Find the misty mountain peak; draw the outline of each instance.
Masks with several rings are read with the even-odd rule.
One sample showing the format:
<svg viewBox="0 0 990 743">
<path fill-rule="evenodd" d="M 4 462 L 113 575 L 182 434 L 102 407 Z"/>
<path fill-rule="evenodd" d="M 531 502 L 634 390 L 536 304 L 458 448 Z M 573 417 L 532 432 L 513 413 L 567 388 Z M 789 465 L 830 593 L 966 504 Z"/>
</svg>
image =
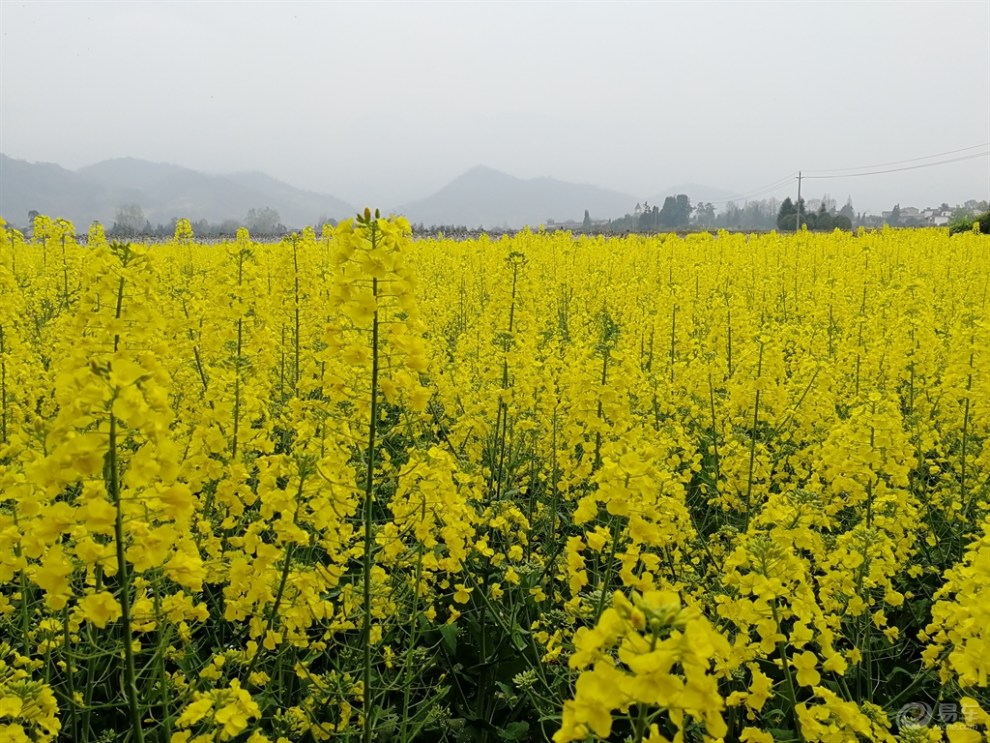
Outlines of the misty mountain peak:
<svg viewBox="0 0 990 743">
<path fill-rule="evenodd" d="M 118 209 L 124 205 L 137 204 L 151 223 L 166 223 L 178 216 L 220 222 L 226 220 L 243 221 L 250 210 L 268 207 L 277 211 L 283 223 L 295 227 L 314 223 L 322 217 L 344 218 L 354 211 L 351 206 L 333 196 L 304 191 L 259 172 L 227 175 L 213 175 L 176 165 L 151 162 L 131 157 L 112 158 L 82 168 L 74 172 L 52 165 L 32 163 L 3 156 L 3 176 L 0 180 L 0 214 L 17 224 L 31 211 L 68 218 L 81 228 L 95 220 L 111 225 Z"/>
</svg>

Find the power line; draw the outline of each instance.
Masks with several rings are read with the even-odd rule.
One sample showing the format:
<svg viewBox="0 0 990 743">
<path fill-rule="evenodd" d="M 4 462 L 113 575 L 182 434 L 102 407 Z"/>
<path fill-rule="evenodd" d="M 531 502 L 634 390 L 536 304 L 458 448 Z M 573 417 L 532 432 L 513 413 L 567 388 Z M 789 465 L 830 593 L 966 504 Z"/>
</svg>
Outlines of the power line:
<svg viewBox="0 0 990 743">
<path fill-rule="evenodd" d="M 863 170 L 869 168 L 875 168 L 934 159 L 971 150 L 990 146 L 990 142 L 970 146 L 940 153 L 926 156 L 907 159 L 846 168 L 821 169 L 806 171 L 808 173 L 836 173 L 842 171 Z"/>
<path fill-rule="evenodd" d="M 738 195 L 726 199 L 710 202 L 714 204 L 726 204 L 730 202 L 751 198 L 779 189 L 796 178 L 796 174 L 792 173 L 778 180 L 766 185 Z"/>
<path fill-rule="evenodd" d="M 789 182 L 798 179 L 831 179 L 867 176 L 906 171 L 937 166 L 989 156 L 990 151 L 910 166 L 863 172 L 839 172 L 907 163 L 916 163 L 921 161 L 984 147 L 990 147 L 990 142 L 979 144 L 927 156 L 870 165 L 859 166 L 855 168 L 814 170 L 804 173 L 829 173 L 825 175 L 803 175 L 799 172 L 790 174 L 766 185 L 729 198 L 708 202 L 714 205 L 722 205 L 737 201 L 749 199 L 779 190 Z"/>
<path fill-rule="evenodd" d="M 805 175 L 804 178 L 809 179 L 829 179 L 857 177 L 874 175 L 906 171 L 925 168 L 990 156 L 990 151 L 971 155 L 918 165 L 875 171 L 856 173 L 852 173 L 829 175 Z"/>
</svg>

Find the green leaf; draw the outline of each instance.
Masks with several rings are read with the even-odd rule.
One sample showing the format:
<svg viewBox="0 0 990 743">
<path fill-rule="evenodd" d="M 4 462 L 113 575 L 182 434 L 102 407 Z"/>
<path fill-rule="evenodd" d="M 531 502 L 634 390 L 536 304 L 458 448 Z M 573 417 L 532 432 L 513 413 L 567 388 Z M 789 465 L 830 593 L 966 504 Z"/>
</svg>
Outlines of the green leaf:
<svg viewBox="0 0 990 743">
<path fill-rule="evenodd" d="M 522 721 L 516 721 L 499 730 L 500 739 L 507 741 L 516 741 L 523 740 L 529 732 L 529 723 Z"/>
<path fill-rule="evenodd" d="M 442 637 L 443 643 L 447 651 L 452 655 L 456 654 L 457 644 L 458 628 L 452 624 L 445 624 L 439 627 Z"/>
</svg>

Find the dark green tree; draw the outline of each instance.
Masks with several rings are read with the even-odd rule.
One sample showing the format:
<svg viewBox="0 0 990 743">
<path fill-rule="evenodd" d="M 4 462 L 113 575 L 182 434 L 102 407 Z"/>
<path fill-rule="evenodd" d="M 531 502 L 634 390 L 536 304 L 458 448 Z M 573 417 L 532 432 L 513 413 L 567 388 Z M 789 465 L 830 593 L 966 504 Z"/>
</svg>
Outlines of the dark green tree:
<svg viewBox="0 0 990 743">
<path fill-rule="evenodd" d="M 691 214 L 693 210 L 689 197 L 684 194 L 678 194 L 675 201 L 677 208 L 677 217 L 676 226 L 680 227 L 689 225 Z"/>
<path fill-rule="evenodd" d="M 111 228 L 110 234 L 115 236 L 132 237 L 150 231 L 150 227 L 141 207 L 136 203 L 121 205 L 116 211 L 114 223 Z"/>
<path fill-rule="evenodd" d="M 587 209 L 584 211 L 584 215 L 582 227 L 586 230 L 590 229 L 592 225 L 590 215 Z"/>
<path fill-rule="evenodd" d="M 844 216 L 850 220 L 850 224 L 855 218 L 855 213 L 851 198 L 851 195 L 847 200 L 846 204 L 839 210 L 839 215 Z"/>
<path fill-rule="evenodd" d="M 834 221 L 832 216 L 827 209 L 824 200 L 815 216 L 815 229 L 822 231 L 831 231 L 834 227 Z"/>
<path fill-rule="evenodd" d="M 674 228 L 677 226 L 678 210 L 676 198 L 672 196 L 667 196 L 658 214 L 658 222 L 660 227 L 669 228 Z"/>
<path fill-rule="evenodd" d="M 270 207 L 263 207 L 261 208 L 251 208 L 248 212 L 245 221 L 245 225 L 251 233 L 262 235 L 273 235 L 285 230 L 281 223 L 278 211 Z"/>
<path fill-rule="evenodd" d="M 698 225 L 704 227 L 711 227 L 715 221 L 715 208 L 713 202 L 700 202 L 697 207 L 695 213 L 695 220 Z"/>
<path fill-rule="evenodd" d="M 640 215 L 638 225 L 638 230 L 642 232 L 649 232 L 658 230 L 659 218 L 659 207 L 646 205 L 646 207 Z"/>
<path fill-rule="evenodd" d="M 778 213 L 777 222 L 778 229 L 785 231 L 795 231 L 797 222 L 797 209 L 791 199 L 788 196 L 783 202 Z"/>
</svg>

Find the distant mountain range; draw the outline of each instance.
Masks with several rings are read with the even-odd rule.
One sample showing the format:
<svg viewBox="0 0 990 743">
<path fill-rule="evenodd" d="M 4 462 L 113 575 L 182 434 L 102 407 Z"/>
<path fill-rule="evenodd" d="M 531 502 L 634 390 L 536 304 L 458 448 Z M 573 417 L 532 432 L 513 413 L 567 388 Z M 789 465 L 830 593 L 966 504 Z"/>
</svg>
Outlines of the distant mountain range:
<svg viewBox="0 0 990 743">
<path fill-rule="evenodd" d="M 534 226 L 553 220 L 560 222 L 571 220 L 581 221 L 586 209 L 595 220 L 620 216 L 632 210 L 636 202 L 635 196 L 590 185 L 570 183 L 548 178 L 520 179 L 485 166 L 478 166 L 469 170 L 429 197 L 402 205 L 396 211 L 404 215 L 413 223 L 434 224 L 453 224 L 486 228 Z"/>
<path fill-rule="evenodd" d="M 179 166 L 128 158 L 111 159 L 73 171 L 48 163 L 32 163 L 0 154 L 0 215 L 15 225 L 26 225 L 29 211 L 67 218 L 82 232 L 95 219 L 110 227 L 120 206 L 138 204 L 151 225 L 166 224 L 178 216 L 196 221 L 203 219 L 215 224 L 231 219 L 242 223 L 250 209 L 268 207 L 278 211 L 282 223 L 293 229 L 316 223 L 321 217 L 340 219 L 355 214 L 355 208 L 338 197 L 299 189 L 257 171 L 214 176 Z M 581 221 L 586 209 L 594 220 L 620 217 L 632 211 L 638 197 L 592 185 L 571 183 L 548 178 L 521 179 L 482 165 L 467 171 L 429 197 L 403 204 L 394 210 L 415 223 L 490 228 L 532 226 L 551 222 Z M 662 207 L 664 196 L 687 192 L 692 201 L 724 199 L 727 192 L 691 184 L 670 188 L 648 202 Z"/>
<path fill-rule="evenodd" d="M 186 217 L 194 221 L 205 219 L 216 224 L 228 219 L 243 221 L 251 208 L 271 207 L 278 212 L 283 223 L 293 227 L 314 224 L 322 217 L 341 219 L 355 212 L 352 206 L 335 197 L 299 189 L 261 173 L 253 172 L 211 175 L 182 167 L 128 158 L 107 160 L 73 172 L 53 164 L 27 162 L 0 155 L 0 215 L 13 224 L 26 224 L 30 210 L 70 219 L 81 232 L 95 219 L 111 226 L 118 208 L 126 204 L 138 204 L 151 224 L 165 224 L 175 217 Z"/>
</svg>

